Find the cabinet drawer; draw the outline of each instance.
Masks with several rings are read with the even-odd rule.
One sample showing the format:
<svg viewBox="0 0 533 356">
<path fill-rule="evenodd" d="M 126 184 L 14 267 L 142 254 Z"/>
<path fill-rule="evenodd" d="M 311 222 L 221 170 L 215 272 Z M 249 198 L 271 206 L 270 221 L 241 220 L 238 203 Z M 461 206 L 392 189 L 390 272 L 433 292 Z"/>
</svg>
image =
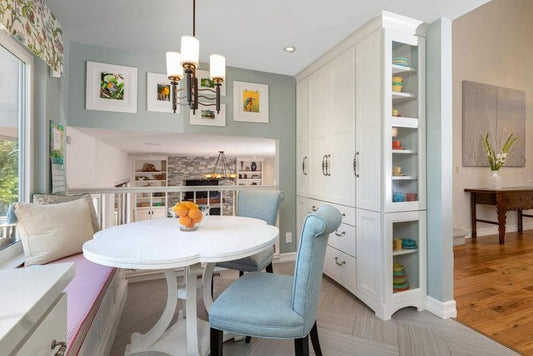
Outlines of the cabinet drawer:
<svg viewBox="0 0 533 356">
<path fill-rule="evenodd" d="M 322 201 L 310 199 L 309 201 L 310 207 L 310 212 L 317 210 L 321 205 L 328 204 L 333 206 L 341 212 L 342 216 L 342 222 L 350 225 L 355 226 L 355 220 L 356 222 L 355 213 L 355 207 L 350 207 L 342 205 L 329 202 Z"/>
<path fill-rule="evenodd" d="M 67 305 L 66 294 L 63 293 L 59 298 L 56 304 L 52 306 L 50 310 L 44 315 L 44 319 L 36 328 L 19 350 L 16 353 L 17 356 L 35 356 L 54 355 L 59 349 L 58 345 L 55 350 L 51 350 L 52 339 L 58 342 L 66 342 L 67 318 Z"/>
<path fill-rule="evenodd" d="M 328 245 L 326 252 L 324 267 L 324 273 L 331 278 L 340 284 L 349 291 L 355 294 L 356 276 L 356 259 Z"/>
<path fill-rule="evenodd" d="M 338 229 L 334 232 L 330 234 L 328 242 L 329 245 L 345 253 L 354 257 L 356 256 L 356 227 L 343 223 L 342 222 Z"/>
</svg>

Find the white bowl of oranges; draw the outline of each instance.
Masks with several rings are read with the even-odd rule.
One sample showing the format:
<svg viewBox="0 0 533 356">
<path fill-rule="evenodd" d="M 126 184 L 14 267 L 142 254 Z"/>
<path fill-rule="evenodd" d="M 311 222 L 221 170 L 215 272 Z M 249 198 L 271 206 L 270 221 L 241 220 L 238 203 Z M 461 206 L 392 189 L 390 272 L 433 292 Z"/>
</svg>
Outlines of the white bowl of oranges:
<svg viewBox="0 0 533 356">
<path fill-rule="evenodd" d="M 193 231 L 197 230 L 201 221 L 203 217 L 203 213 L 197 204 L 189 201 L 183 201 L 178 203 L 172 208 L 175 214 L 179 221 L 181 231 Z"/>
</svg>

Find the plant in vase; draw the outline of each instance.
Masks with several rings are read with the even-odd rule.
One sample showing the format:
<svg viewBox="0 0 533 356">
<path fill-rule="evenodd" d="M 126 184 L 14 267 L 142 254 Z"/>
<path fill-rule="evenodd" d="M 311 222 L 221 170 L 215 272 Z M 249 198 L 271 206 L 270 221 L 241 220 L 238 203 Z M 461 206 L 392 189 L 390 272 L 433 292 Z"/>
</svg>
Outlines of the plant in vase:
<svg viewBox="0 0 533 356">
<path fill-rule="evenodd" d="M 510 134 L 506 140 L 504 144 L 500 153 L 496 153 L 496 152 L 492 147 L 489 142 L 489 135 L 488 133 L 484 136 L 482 136 L 482 144 L 484 148 L 487 153 L 488 160 L 491 168 L 492 174 L 488 179 L 489 188 L 498 189 L 502 188 L 502 182 L 501 178 L 498 173 L 500 168 L 504 165 L 506 159 L 513 145 L 518 139 L 518 137 L 514 137 L 513 138 L 514 134 Z"/>
</svg>

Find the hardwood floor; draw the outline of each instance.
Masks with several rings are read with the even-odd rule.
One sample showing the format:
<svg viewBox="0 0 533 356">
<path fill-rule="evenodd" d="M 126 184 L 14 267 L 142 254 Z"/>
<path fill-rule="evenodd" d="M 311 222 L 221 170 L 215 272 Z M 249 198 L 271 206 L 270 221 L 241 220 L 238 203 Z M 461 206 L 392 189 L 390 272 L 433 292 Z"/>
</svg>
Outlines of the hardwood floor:
<svg viewBox="0 0 533 356">
<path fill-rule="evenodd" d="M 375 317 L 373 312 L 364 304 L 329 278 L 323 277 L 317 322 L 320 341 L 324 355 L 333 356 L 359 355 L 364 356 L 382 355 L 431 356 L 451 355 L 455 356 L 478 355 L 490 356 L 517 355 L 512 351 L 452 319 L 442 320 L 427 311 L 419 312 L 412 308 L 408 308 L 398 311 L 390 321 L 383 321 Z M 166 285 L 163 279 L 130 284 L 125 309 L 119 325 L 112 349 L 111 356 L 122 355 L 132 332 L 136 331 L 144 333 L 154 324 L 164 307 L 166 299 Z M 272 340 L 253 338 L 251 343 L 229 341 L 224 344 L 224 355 L 278 356 L 294 355 L 292 340 Z M 224 271 L 214 279 L 215 297 L 219 293 L 238 277 L 238 273 L 234 271 Z M 295 263 L 280 263 L 274 265 L 274 272 L 292 275 Z M 200 299 L 197 307 L 199 316 L 205 320 L 208 316 Z"/>
<path fill-rule="evenodd" d="M 506 233 L 506 241 L 504 246 L 498 244 L 498 235 L 478 237 L 477 240 L 467 239 L 466 244 L 454 247 L 454 291 L 458 312 L 456 320 L 525 355 L 533 355 L 533 229 L 522 233 Z"/>
</svg>

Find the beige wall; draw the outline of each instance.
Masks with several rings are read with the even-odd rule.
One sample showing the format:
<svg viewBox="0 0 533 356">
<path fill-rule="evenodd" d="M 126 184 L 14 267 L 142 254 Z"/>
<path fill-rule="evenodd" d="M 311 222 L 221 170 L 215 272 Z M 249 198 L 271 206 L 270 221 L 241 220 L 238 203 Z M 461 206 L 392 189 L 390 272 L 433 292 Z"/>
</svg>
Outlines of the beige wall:
<svg viewBox="0 0 533 356">
<path fill-rule="evenodd" d="M 526 167 L 517 168 L 505 167 L 500 170 L 505 186 L 533 186 L 533 102 L 533 0 L 494 0 L 481 7 L 455 20 L 453 24 L 453 148 L 454 183 L 453 201 L 454 227 L 470 231 L 470 195 L 463 192 L 464 188 L 487 187 L 487 178 L 490 174 L 489 168 L 462 167 L 462 81 L 466 80 L 526 91 L 526 162 Z M 490 207 L 479 207 L 478 217 L 496 221 L 495 209 Z M 497 233 L 497 225 L 478 224 L 478 235 Z M 507 231 L 516 230 L 516 213 L 507 213 Z M 525 228 L 533 228 L 533 219 L 525 218 Z"/>
</svg>

